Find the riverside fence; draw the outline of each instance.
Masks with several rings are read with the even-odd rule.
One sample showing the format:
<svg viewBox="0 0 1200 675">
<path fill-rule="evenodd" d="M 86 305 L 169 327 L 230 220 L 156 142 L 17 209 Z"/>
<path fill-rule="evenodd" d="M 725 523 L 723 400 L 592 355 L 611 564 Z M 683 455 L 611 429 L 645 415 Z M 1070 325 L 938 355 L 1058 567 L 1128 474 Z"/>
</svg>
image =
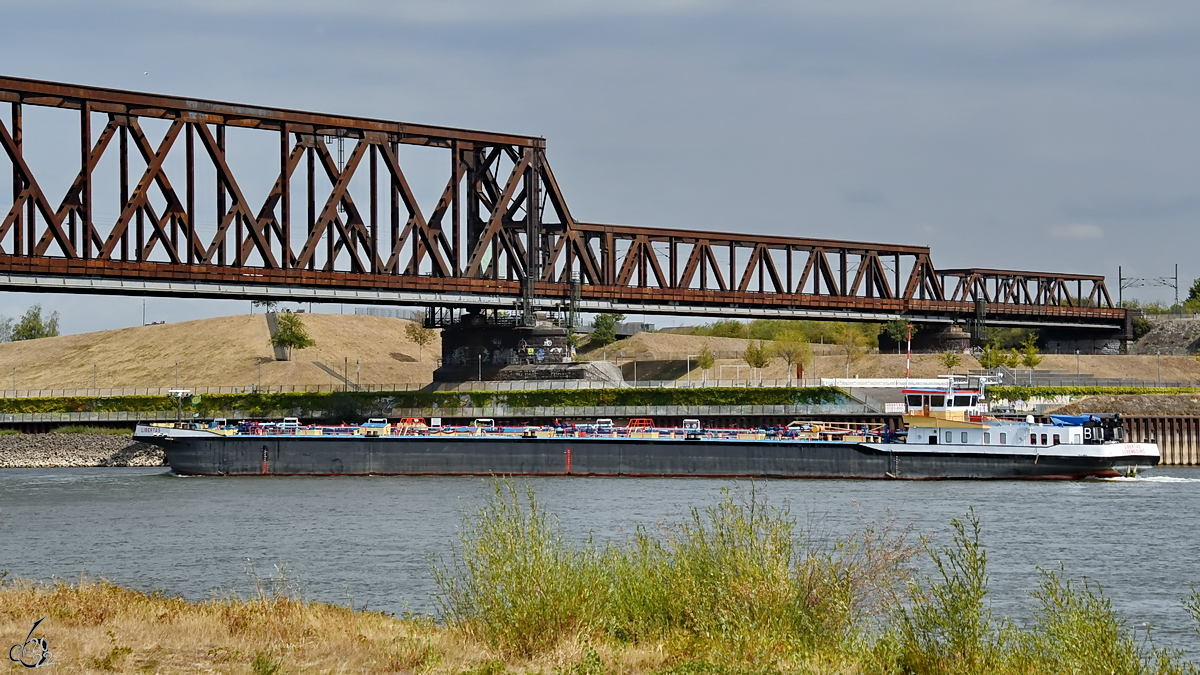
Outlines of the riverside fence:
<svg viewBox="0 0 1200 675">
<path fill-rule="evenodd" d="M 718 387 L 796 387 L 823 386 L 832 380 L 808 379 L 718 379 L 696 380 L 691 382 L 671 380 L 649 380 L 634 382 L 525 380 L 501 381 L 472 381 L 453 383 L 437 383 L 421 382 L 348 385 L 340 384 L 258 385 L 232 386 L 226 385 L 163 387 L 94 388 L 78 389 L 34 389 L 0 390 L 0 398 L 110 397 L 129 396 L 168 396 L 168 392 L 175 389 L 187 389 L 194 395 L 222 394 L 277 393 L 385 392 L 422 391 L 503 391 L 638 388 L 667 388 L 676 389 Z"/>
</svg>

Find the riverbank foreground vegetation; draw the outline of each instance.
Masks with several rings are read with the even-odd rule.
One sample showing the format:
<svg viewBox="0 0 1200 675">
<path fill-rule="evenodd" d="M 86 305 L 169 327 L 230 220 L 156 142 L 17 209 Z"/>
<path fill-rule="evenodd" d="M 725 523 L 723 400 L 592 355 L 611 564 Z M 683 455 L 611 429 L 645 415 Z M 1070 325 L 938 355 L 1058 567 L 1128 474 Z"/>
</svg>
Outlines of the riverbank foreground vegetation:
<svg viewBox="0 0 1200 675">
<path fill-rule="evenodd" d="M 61 672 L 213 672 L 232 673 L 367 672 L 588 675 L 658 673 L 665 675 L 806 673 L 917 674 L 1196 674 L 1200 668 L 1129 627 L 1093 582 L 1071 580 L 1062 569 L 1041 570 L 1030 594 L 1034 619 L 1025 625 L 992 614 L 987 597 L 987 559 L 974 513 L 951 522 L 949 539 L 938 544 L 887 524 L 866 524 L 854 535 L 835 541 L 807 537 L 787 511 L 770 505 L 750 488 L 747 494 L 729 494 L 677 524 L 638 528 L 622 540 L 600 544 L 584 533 L 562 531 L 529 490 L 499 481 L 491 502 L 465 518 L 456 551 L 433 562 L 439 618 L 403 617 L 304 600 L 283 573 L 257 582 L 258 592 L 249 598 L 221 597 L 197 601 L 126 589 L 101 581 L 47 584 L 11 579 L 0 582 L 0 638 L 20 645 L 35 620 Z M 1194 591 L 1182 604 L 1200 622 L 1200 595 Z"/>
</svg>

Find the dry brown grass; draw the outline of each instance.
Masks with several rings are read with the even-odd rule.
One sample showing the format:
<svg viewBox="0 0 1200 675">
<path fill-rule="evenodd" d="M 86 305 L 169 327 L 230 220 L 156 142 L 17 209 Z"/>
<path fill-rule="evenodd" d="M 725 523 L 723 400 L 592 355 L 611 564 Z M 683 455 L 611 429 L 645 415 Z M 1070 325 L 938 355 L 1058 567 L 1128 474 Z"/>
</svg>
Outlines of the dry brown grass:
<svg viewBox="0 0 1200 675">
<path fill-rule="evenodd" d="M 586 643 L 572 640 L 532 660 L 500 662 L 486 647 L 458 631 L 426 621 L 404 619 L 327 604 L 294 599 L 285 594 L 266 593 L 250 600 L 223 598 L 197 602 L 127 589 L 102 581 L 83 579 L 79 584 L 45 584 L 20 580 L 0 584 L 0 646 L 23 643 L 33 622 L 45 616 L 35 635 L 47 638 L 57 672 L 102 673 L 300 673 L 482 673 L 567 671 L 585 655 Z M 646 673 L 665 666 L 668 657 L 660 646 L 638 646 L 617 650 L 597 644 L 596 651 L 613 673 Z"/>
<path fill-rule="evenodd" d="M 275 362 L 264 314 L 250 314 L 0 344 L 0 389 L 11 389 L 15 365 L 17 389 L 85 389 L 93 387 L 93 364 L 97 369 L 96 382 L 100 388 L 167 387 L 175 385 L 175 361 L 179 361 L 180 386 L 245 386 L 259 384 L 259 361 L 262 386 L 330 384 L 331 376 L 312 363 L 318 360 L 340 373 L 348 360 L 350 381 L 355 381 L 355 362 L 360 360 L 362 384 L 429 383 L 440 352 L 440 339 L 421 350 L 403 334 L 408 321 L 392 318 L 354 315 L 306 314 L 302 318 L 317 346 L 295 351 L 292 362 Z"/>
<path fill-rule="evenodd" d="M 130 590 L 103 582 L 84 580 L 77 584 L 44 585 L 23 581 L 6 584 L 0 592 L 0 639 L 5 645 L 22 642 L 33 621 L 46 616 L 37 633 L 47 638 L 60 672 L 250 673 L 256 656 L 263 662 L 283 662 L 281 672 L 405 672 L 459 670 L 487 660 L 489 655 L 449 631 L 431 625 L 338 606 L 292 599 L 284 595 L 264 595 L 250 600 L 220 599 L 198 602 Z"/>
<path fill-rule="evenodd" d="M 368 384 L 428 384 L 441 352 L 440 337 L 422 350 L 405 335 L 406 320 L 360 315 L 305 314 L 302 319 L 317 344 L 313 348 L 295 351 L 293 362 L 275 362 L 264 314 L 250 314 L 0 344 L 0 390 L 12 388 L 14 366 L 18 390 L 92 389 L 94 364 L 100 389 L 175 386 L 175 361 L 179 362 L 179 386 L 327 386 L 341 383 L 312 362 L 321 362 L 339 373 L 347 369 L 350 380 Z M 589 353 L 588 358 L 642 362 L 638 379 L 687 379 L 683 364 L 688 354 L 697 354 L 706 346 L 720 356 L 709 378 L 747 378 L 750 372 L 740 357 L 749 341 L 743 339 L 659 333 L 642 333 Z M 1084 356 L 1080 357 L 1081 371 L 1103 378 L 1157 379 L 1159 360 L 1154 356 Z M 849 377 L 904 377 L 904 355 L 869 353 L 849 366 Z M 817 358 L 804 369 L 806 378 L 846 377 L 845 353 L 835 345 L 812 345 Z M 1162 356 L 1162 379 L 1168 381 L 1200 381 L 1200 362 L 1187 356 Z M 913 355 L 912 376 L 935 377 L 946 373 L 935 354 Z M 1075 372 L 1076 362 L 1073 355 L 1046 355 L 1040 368 Z M 788 368 L 778 358 L 761 374 L 764 379 L 788 379 Z M 979 367 L 975 359 L 965 355 L 956 372 Z M 701 377 L 696 368 L 692 379 Z"/>
<path fill-rule="evenodd" d="M 629 360 L 648 361 L 685 360 L 687 354 L 698 354 L 705 345 L 715 354 L 722 355 L 742 354 L 750 341 L 746 339 L 660 333 L 641 333 L 587 354 L 596 361 L 602 358 L 623 363 Z M 1081 355 L 1079 359 L 1080 372 L 1100 378 L 1118 378 L 1154 380 L 1158 377 L 1159 359 L 1155 356 L 1123 355 L 1119 356 Z M 849 377 L 876 378 L 905 377 L 905 355 L 893 353 L 866 354 L 848 366 Z M 839 346 L 814 344 L 815 362 L 805 366 L 805 378 L 839 378 L 847 376 L 845 352 Z M 1200 361 L 1190 356 L 1161 356 L 1162 381 L 1200 381 Z M 911 377 L 932 378 L 947 374 L 936 354 L 914 354 L 912 358 Z M 710 378 L 732 379 L 737 372 L 744 380 L 750 372 L 740 357 L 736 358 L 718 358 Z M 1047 354 L 1038 369 L 1064 371 L 1074 375 L 1076 368 L 1076 356 Z M 788 367 L 781 359 L 776 358 L 763 372 L 764 379 L 788 379 Z M 961 374 L 981 366 L 973 356 L 963 355 L 961 365 L 953 370 Z M 658 371 L 643 369 L 638 372 L 641 379 L 658 379 Z M 701 375 L 693 360 L 693 380 Z M 720 370 L 721 365 L 731 366 L 740 365 L 740 370 L 730 367 Z"/>
</svg>

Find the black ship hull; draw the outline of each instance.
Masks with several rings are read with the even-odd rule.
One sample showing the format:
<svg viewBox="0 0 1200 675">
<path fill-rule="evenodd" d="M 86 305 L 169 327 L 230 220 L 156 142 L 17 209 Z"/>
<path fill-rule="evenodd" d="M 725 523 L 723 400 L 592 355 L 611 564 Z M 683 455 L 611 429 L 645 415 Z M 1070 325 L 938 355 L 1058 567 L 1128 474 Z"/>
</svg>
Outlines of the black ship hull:
<svg viewBox="0 0 1200 675">
<path fill-rule="evenodd" d="M 316 436 L 225 436 L 198 433 L 194 435 L 147 435 L 139 439 L 162 446 L 173 472 L 185 475 L 468 475 L 841 478 L 908 479 L 1071 479 L 1125 475 L 1154 466 L 1158 458 L 1135 454 L 1062 455 L 1025 453 L 973 452 L 968 447 L 922 446 L 826 441 L 703 440 L 604 438 L 561 438 L 397 436 L 332 438 Z"/>
</svg>

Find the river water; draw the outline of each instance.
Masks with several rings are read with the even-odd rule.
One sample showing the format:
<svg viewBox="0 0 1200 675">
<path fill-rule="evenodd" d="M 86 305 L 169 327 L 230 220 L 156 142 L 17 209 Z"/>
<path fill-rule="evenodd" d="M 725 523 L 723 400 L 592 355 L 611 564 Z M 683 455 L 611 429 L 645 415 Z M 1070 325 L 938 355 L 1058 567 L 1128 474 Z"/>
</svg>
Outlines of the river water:
<svg viewBox="0 0 1200 675">
<path fill-rule="evenodd" d="M 0 571 L 29 578 L 77 580 L 82 571 L 123 585 L 199 597 L 250 590 L 249 565 L 265 576 L 283 563 L 308 598 L 392 612 L 434 610 L 430 559 L 451 554 L 464 513 L 480 505 L 493 492 L 490 479 L 465 477 L 182 478 L 165 474 L 161 468 L 0 470 Z M 982 522 L 990 569 L 992 607 L 1000 614 L 1027 621 L 1038 566 L 1056 569 L 1061 562 L 1070 576 L 1097 580 L 1131 626 L 1150 626 L 1155 644 L 1185 649 L 1192 658 L 1200 658 L 1200 638 L 1181 603 L 1193 581 L 1200 584 L 1200 469 L 1159 469 L 1145 478 L 1072 482 L 926 482 L 826 480 L 759 481 L 753 485 L 774 504 L 789 506 L 803 528 L 818 537 L 844 536 L 870 521 L 892 519 L 948 543 L 951 519 L 974 507 Z M 700 479 L 533 478 L 526 480 L 570 536 L 621 537 L 639 523 L 680 522 L 692 507 L 715 503 L 723 487 L 747 491 L 749 482 Z"/>
</svg>

